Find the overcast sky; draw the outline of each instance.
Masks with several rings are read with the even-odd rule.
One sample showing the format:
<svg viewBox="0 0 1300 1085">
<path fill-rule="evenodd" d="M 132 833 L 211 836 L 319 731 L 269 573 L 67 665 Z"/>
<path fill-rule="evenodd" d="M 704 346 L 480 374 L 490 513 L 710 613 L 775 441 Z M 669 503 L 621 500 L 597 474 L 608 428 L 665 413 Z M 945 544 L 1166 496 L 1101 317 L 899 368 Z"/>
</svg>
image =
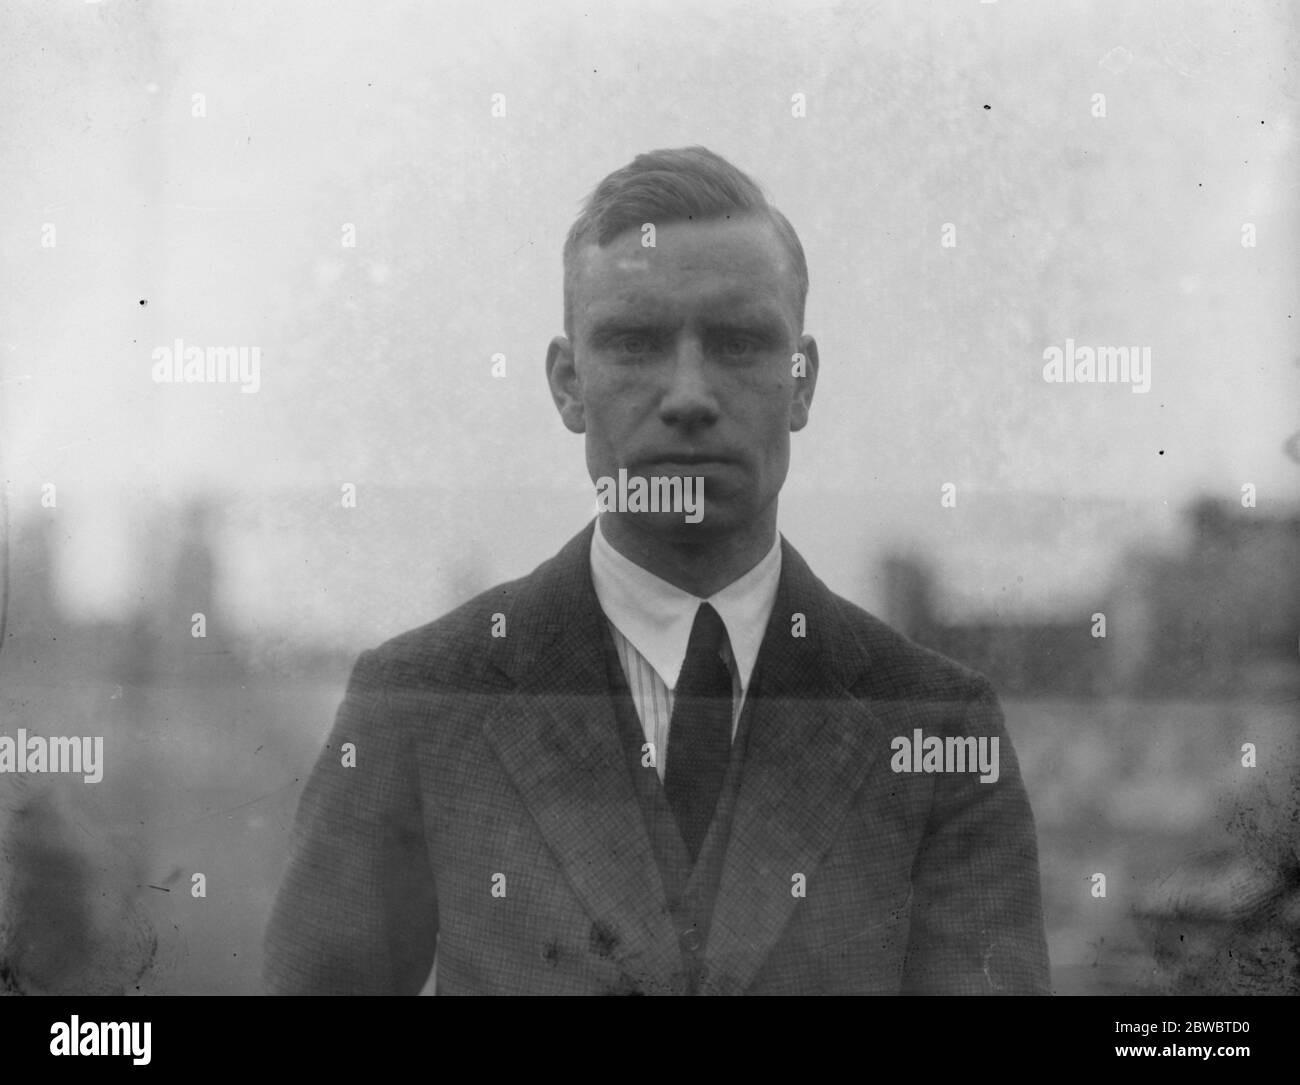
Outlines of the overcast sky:
<svg viewBox="0 0 1300 1085">
<path fill-rule="evenodd" d="M 812 275 L 806 328 L 819 339 L 822 367 L 809 429 L 795 438 L 780 526 L 834 590 L 878 607 L 878 559 L 892 548 L 933 555 L 956 611 L 1052 612 L 1090 606 L 1133 541 L 1172 546 L 1179 512 L 1200 492 L 1234 500 L 1252 482 L 1264 513 L 1296 498 L 1298 466 L 1283 446 L 1300 427 L 1296 15 L 1288 3 L 631 3 L 147 3 L 58 1 L 0 8 L 0 454 L 13 517 L 57 516 L 64 556 L 63 599 L 76 613 L 111 617 L 148 595 L 150 517 L 197 491 L 216 496 L 224 589 L 247 627 L 366 644 L 435 615 L 474 587 L 527 572 L 580 528 L 594 507 L 580 442 L 561 427 L 544 384 L 544 348 L 561 326 L 560 245 L 582 199 L 602 176 L 648 148 L 704 143 L 755 176 L 801 233 Z M 260 389 L 155 383 L 151 351 L 179 338 L 187 344 L 260 347 Z M 1044 382 L 1043 351 L 1066 343 L 1151 348 L 1151 390 Z M 58 511 L 40 509 L 41 486 L 58 485 Z M 957 485 L 958 508 L 940 508 L 942 484 Z M 358 486 L 357 508 L 341 508 L 340 487 Z M 490 374 L 495 353 L 506 355 L 506 379 Z"/>
</svg>

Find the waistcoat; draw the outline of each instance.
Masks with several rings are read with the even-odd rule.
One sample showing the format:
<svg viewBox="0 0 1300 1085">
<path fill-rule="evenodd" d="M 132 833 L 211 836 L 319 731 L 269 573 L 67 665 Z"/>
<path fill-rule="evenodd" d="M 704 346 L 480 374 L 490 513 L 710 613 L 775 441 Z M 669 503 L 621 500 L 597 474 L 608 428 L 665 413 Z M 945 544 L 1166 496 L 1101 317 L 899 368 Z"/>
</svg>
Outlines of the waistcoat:
<svg viewBox="0 0 1300 1085">
<path fill-rule="evenodd" d="M 602 617 L 601 623 L 607 671 L 616 724 L 630 775 L 659 870 L 670 917 L 677 933 L 682 962 L 681 993 L 695 994 L 708 937 L 711 915 L 723 869 L 734 808 L 739 792 L 748 733 L 759 684 L 761 657 L 754 671 L 738 725 L 718 803 L 697 860 L 692 863 L 656 769 L 644 748 L 647 742 L 607 621 Z"/>
</svg>

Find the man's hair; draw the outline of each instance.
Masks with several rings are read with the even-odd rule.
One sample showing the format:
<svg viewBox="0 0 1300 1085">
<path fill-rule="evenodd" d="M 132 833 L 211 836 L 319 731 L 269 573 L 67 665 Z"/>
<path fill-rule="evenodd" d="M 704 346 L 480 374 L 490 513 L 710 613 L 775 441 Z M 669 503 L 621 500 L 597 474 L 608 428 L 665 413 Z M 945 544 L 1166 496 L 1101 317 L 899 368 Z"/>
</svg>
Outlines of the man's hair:
<svg viewBox="0 0 1300 1085">
<path fill-rule="evenodd" d="M 608 175 L 594 189 L 567 235 L 563 255 L 564 281 L 564 323 L 566 334 L 572 337 L 573 300 L 577 275 L 578 250 L 591 242 L 603 247 L 624 231 L 647 222 L 659 224 L 689 220 L 709 221 L 727 216 L 755 215 L 768 219 L 788 252 L 794 269 L 799 324 L 802 329 L 809 279 L 804 251 L 797 235 L 786 217 L 770 205 L 758 184 L 725 159 L 702 146 L 657 150 L 638 155 L 631 163 Z"/>
</svg>

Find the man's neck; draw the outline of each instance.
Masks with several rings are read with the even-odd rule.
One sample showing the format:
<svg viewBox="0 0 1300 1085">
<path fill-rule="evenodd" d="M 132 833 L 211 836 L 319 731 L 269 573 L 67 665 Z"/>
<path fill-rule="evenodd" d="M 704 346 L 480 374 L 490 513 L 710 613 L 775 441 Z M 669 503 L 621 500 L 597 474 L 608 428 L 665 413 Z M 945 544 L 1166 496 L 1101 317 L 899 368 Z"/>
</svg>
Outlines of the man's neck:
<svg viewBox="0 0 1300 1085">
<path fill-rule="evenodd" d="M 773 506 L 769 516 L 743 533 L 704 540 L 679 540 L 646 533 L 629 527 L 626 518 L 629 514 L 603 513 L 597 526 L 608 543 L 621 555 L 659 578 L 697 597 L 708 598 L 746 574 L 758 564 L 771 548 L 775 539 L 776 510 Z"/>
</svg>

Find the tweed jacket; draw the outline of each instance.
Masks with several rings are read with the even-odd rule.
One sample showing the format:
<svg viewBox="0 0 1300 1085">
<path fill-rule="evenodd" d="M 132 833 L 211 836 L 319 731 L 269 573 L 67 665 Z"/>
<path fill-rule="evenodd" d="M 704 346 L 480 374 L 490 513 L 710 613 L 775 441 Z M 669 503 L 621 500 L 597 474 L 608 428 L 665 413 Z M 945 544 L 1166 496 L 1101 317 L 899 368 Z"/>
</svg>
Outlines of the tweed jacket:
<svg viewBox="0 0 1300 1085">
<path fill-rule="evenodd" d="M 592 524 L 527 577 L 491 589 L 446 616 L 360 655 L 329 738 L 300 799 L 290 861 L 266 937 L 265 986 L 274 993 L 417 993 L 437 956 L 437 993 L 683 993 L 683 952 L 616 726 L 589 561 Z M 1047 993 L 1048 975 L 1033 819 L 996 696 L 982 677 L 911 642 L 857 606 L 831 593 L 783 538 L 782 573 L 756 669 L 761 695 L 755 701 L 706 941 L 698 950 L 693 989 L 702 994 Z M 891 741 L 923 736 L 999 738 L 999 779 L 983 784 L 975 772 L 901 772 Z"/>
</svg>

